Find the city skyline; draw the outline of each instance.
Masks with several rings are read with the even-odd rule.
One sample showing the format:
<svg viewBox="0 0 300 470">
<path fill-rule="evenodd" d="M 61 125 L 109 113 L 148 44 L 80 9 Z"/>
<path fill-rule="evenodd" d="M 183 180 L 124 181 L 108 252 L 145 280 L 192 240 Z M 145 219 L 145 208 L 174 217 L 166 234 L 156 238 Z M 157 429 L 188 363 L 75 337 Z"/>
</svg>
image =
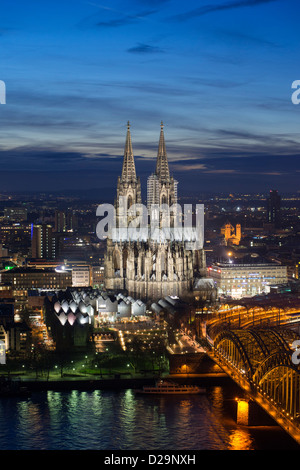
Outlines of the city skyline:
<svg viewBox="0 0 300 470">
<path fill-rule="evenodd" d="M 160 121 L 164 121 L 167 152 L 171 171 L 180 182 L 180 193 L 260 191 L 266 193 L 272 188 L 283 192 L 298 192 L 299 108 L 291 102 L 293 80 L 297 79 L 298 5 L 292 0 L 201 1 L 185 6 L 175 0 L 107 3 L 73 1 L 71 9 L 68 1 L 52 2 L 51 6 L 33 1 L 25 6 L 19 1 L 3 8 L 0 31 L 1 80 L 6 84 L 6 104 L 0 106 L 1 139 L 0 144 L 1 190 L 64 190 L 114 188 L 122 164 L 127 121 L 131 123 L 132 142 L 137 171 L 143 182 L 154 169 L 158 146 Z"/>
<path fill-rule="evenodd" d="M 5 450 L 93 450 L 105 464 L 181 464 L 200 464 L 203 450 L 300 450 L 300 227 L 299 146 L 300 79 L 298 56 L 300 5 L 296 0 L 198 0 L 184 3 L 177 0 L 54 0 L 50 2 L 2 2 L 0 25 L 0 418 L 0 449 Z"/>
</svg>

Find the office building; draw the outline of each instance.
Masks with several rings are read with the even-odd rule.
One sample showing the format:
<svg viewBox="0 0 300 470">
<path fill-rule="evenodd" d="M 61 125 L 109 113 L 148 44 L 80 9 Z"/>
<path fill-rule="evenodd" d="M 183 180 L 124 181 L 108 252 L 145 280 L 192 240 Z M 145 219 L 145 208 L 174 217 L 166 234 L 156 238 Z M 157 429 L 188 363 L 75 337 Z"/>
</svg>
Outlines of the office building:
<svg viewBox="0 0 300 470">
<path fill-rule="evenodd" d="M 32 258 L 51 259 L 55 259 L 57 255 L 57 243 L 56 238 L 53 234 L 53 230 L 51 225 L 45 224 L 41 224 L 37 225 L 33 225 L 32 230 L 31 250 Z"/>
<path fill-rule="evenodd" d="M 27 255 L 30 249 L 31 243 L 31 233 L 32 229 L 31 224 L 13 223 L 15 224 L 7 224 L 0 226 L 0 242 L 7 248 L 10 253 L 16 253 L 18 252 L 24 255 Z"/>
<path fill-rule="evenodd" d="M 91 285 L 91 267 L 87 265 L 88 266 L 76 266 L 72 267 L 72 287 L 87 287 Z"/>
<path fill-rule="evenodd" d="M 100 288 L 104 286 L 104 266 L 100 265 L 92 265 L 91 268 L 91 285 L 95 288 Z"/>
<path fill-rule="evenodd" d="M 9 271 L 1 272 L 1 283 L 11 285 L 14 291 L 27 291 L 33 289 L 44 289 L 48 290 L 57 289 L 64 289 L 72 285 L 72 275 L 71 271 L 65 270 L 64 271 L 51 268 L 40 269 L 36 268 L 22 268 L 15 268 Z"/>
<path fill-rule="evenodd" d="M 277 190 L 271 190 L 267 201 L 267 222 L 271 224 L 274 224 L 275 228 L 280 226 L 280 218 L 281 198 Z"/>
<path fill-rule="evenodd" d="M 56 210 L 55 213 L 55 222 L 54 231 L 58 233 L 73 231 L 77 230 L 78 226 L 78 219 L 76 215 L 71 211 L 66 211 Z"/>
<path fill-rule="evenodd" d="M 274 285 L 285 284 L 288 282 L 287 267 L 281 265 L 269 263 L 237 264 L 239 263 L 216 263 L 208 268 L 208 276 L 213 279 L 219 295 L 235 298 L 251 297 L 257 295 L 270 292 L 270 286 Z"/>
</svg>

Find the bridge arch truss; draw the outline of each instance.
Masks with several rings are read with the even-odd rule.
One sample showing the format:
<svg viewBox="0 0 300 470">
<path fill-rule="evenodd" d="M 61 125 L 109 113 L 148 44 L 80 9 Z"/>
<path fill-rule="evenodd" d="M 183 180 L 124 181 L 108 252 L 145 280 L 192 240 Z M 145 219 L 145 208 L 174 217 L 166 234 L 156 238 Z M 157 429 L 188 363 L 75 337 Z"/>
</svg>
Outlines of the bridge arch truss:
<svg viewBox="0 0 300 470">
<path fill-rule="evenodd" d="M 296 420 L 300 423 L 300 372 L 296 365 L 292 363 L 291 354 L 287 352 L 282 352 L 278 353 L 275 353 L 266 358 L 260 365 L 253 376 L 253 380 L 254 384 L 263 395 L 276 405 L 289 417 L 294 420 Z"/>
<path fill-rule="evenodd" d="M 300 427 L 300 370 L 298 365 L 292 363 L 292 358 L 293 350 L 291 346 L 294 341 L 300 337 L 291 330 L 273 329 L 247 329 L 225 330 L 218 334 L 214 341 L 214 348 L 227 364 L 235 369 L 244 379 L 246 378 L 254 393 L 259 392 L 271 405 L 276 406 L 280 413 L 286 418 L 293 421 L 294 424 Z"/>
</svg>

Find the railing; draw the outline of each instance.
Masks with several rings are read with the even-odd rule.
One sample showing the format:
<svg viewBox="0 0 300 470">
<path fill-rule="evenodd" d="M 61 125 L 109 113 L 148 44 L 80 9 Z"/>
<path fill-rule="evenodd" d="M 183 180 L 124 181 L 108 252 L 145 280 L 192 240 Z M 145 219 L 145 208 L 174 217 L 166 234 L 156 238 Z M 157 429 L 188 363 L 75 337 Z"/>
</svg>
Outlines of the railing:
<svg viewBox="0 0 300 470">
<path fill-rule="evenodd" d="M 252 399 L 262 407 L 268 414 L 270 416 L 300 445 L 300 422 L 298 418 L 294 420 L 293 413 L 289 413 L 284 409 L 282 407 L 282 403 L 275 403 L 271 397 L 265 394 L 259 386 L 247 375 L 246 371 L 235 365 L 223 354 L 218 349 L 213 347 L 211 351 L 206 353 L 244 390 L 247 393 L 248 397 Z"/>
</svg>

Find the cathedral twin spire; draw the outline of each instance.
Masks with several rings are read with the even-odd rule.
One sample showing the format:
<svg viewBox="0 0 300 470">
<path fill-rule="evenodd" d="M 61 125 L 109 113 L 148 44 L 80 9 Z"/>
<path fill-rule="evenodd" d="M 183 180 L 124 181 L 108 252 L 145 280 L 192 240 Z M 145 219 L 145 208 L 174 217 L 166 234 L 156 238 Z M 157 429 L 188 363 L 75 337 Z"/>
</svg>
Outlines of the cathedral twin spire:
<svg viewBox="0 0 300 470">
<path fill-rule="evenodd" d="M 130 130 L 130 124 L 128 120 L 127 127 L 127 131 L 124 155 L 122 172 L 121 181 L 124 182 L 135 182 L 137 178 L 136 176 L 136 172 L 133 152 L 132 145 Z"/>
<path fill-rule="evenodd" d="M 137 180 L 131 137 L 130 128 L 130 124 L 128 120 L 127 127 L 127 132 L 125 146 L 123 163 L 121 181 L 129 183 Z M 161 129 L 158 149 L 155 174 L 160 181 L 170 181 L 170 175 L 168 162 L 165 143 L 164 134 L 163 128 L 164 128 L 163 122 L 161 122 Z"/>
<path fill-rule="evenodd" d="M 155 205 L 169 204 L 170 207 L 177 202 L 177 182 L 170 175 L 163 129 L 163 124 L 161 121 L 161 128 L 158 149 L 155 172 L 147 178 L 147 204 L 148 210 Z M 126 198 L 127 204 L 127 208 L 134 204 L 138 204 L 142 203 L 141 183 L 139 177 L 137 177 L 131 139 L 130 127 L 130 123 L 128 122 L 123 162 L 122 173 L 118 179 L 116 207 L 118 208 L 120 204 L 120 197 Z"/>
<path fill-rule="evenodd" d="M 157 156 L 156 169 L 155 173 L 159 180 L 164 181 L 169 181 L 170 177 L 169 168 L 167 157 L 165 142 L 163 128 L 163 122 L 161 122 L 161 129 L 159 143 L 158 152 Z"/>
<path fill-rule="evenodd" d="M 130 130 L 130 125 L 128 121 L 123 164 L 121 176 L 118 177 L 117 196 L 115 203 L 117 228 L 107 240 L 107 252 L 105 258 L 105 289 L 119 290 L 124 289 L 133 297 L 148 300 L 155 300 L 170 295 L 180 296 L 192 288 L 194 272 L 193 258 L 190 250 L 186 250 L 184 242 L 174 231 L 168 229 L 175 228 L 175 219 L 177 223 L 177 181 L 170 175 L 164 136 L 164 126 L 161 122 L 160 134 L 155 171 L 147 178 L 147 211 L 143 212 L 143 223 L 145 222 L 144 215 L 146 213 L 147 217 L 147 226 L 141 238 L 136 236 L 132 237 L 132 232 L 126 229 L 136 227 L 137 215 L 134 206 L 132 211 L 128 210 L 136 204 L 142 204 L 140 179 L 136 173 Z"/>
</svg>

